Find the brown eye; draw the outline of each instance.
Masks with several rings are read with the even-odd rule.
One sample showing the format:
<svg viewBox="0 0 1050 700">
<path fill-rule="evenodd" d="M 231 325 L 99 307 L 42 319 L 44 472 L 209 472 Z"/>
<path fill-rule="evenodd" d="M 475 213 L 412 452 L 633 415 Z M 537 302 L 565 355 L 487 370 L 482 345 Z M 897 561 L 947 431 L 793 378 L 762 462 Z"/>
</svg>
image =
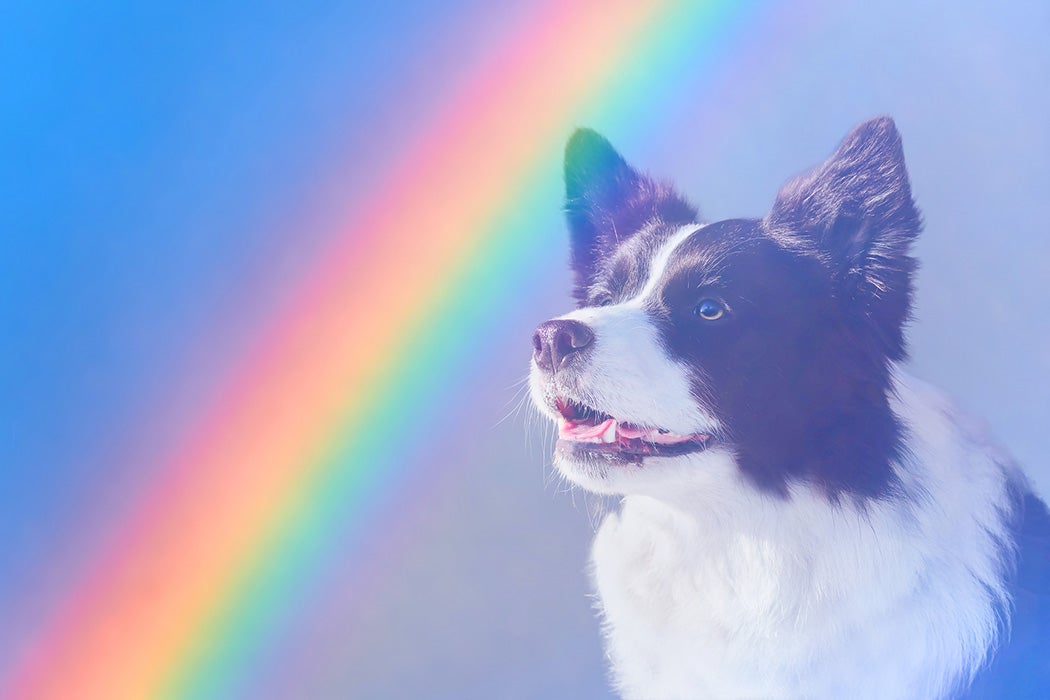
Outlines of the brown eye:
<svg viewBox="0 0 1050 700">
<path fill-rule="evenodd" d="M 704 299 L 695 306 L 693 311 L 695 315 L 705 320 L 710 321 L 718 320 L 724 316 L 725 312 L 724 306 L 718 302 L 712 299 Z"/>
</svg>

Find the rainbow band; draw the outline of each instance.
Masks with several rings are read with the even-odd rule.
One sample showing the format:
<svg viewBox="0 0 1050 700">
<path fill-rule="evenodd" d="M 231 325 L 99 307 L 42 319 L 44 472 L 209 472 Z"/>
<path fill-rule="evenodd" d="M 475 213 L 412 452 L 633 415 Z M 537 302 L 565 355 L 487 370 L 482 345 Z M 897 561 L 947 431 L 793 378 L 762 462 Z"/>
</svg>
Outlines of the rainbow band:
<svg viewBox="0 0 1050 700">
<path fill-rule="evenodd" d="M 470 368 L 467 327 L 491 322 L 500 304 L 522 289 L 547 233 L 530 230 L 527 210 L 553 175 L 568 129 L 587 109 L 638 114 L 625 100 L 647 101 L 643 60 L 672 62 L 684 46 L 716 36 L 729 17 L 725 0 L 688 7 L 670 2 L 555 1 L 539 6 L 498 58 L 478 72 L 447 113 L 416 139 L 414 149 L 350 222 L 338 247 L 319 266 L 310 288 L 278 319 L 222 403 L 207 416 L 196 439 L 173 456 L 112 547 L 33 646 L 0 696 L 26 698 L 223 697 L 250 675 L 258 647 L 288 614 L 309 577 L 322 566 L 333 536 L 365 528 L 395 484 L 411 477 L 403 473 L 412 449 L 396 432 L 407 421 L 424 425 L 440 413 L 440 400 Z"/>
</svg>

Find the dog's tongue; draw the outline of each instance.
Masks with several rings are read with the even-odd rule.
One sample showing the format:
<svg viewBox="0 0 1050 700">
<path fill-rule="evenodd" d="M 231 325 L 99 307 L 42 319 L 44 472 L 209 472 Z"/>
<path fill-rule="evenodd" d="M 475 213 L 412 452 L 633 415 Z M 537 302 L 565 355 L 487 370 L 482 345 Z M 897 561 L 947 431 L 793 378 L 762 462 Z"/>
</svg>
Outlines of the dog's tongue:
<svg viewBox="0 0 1050 700">
<path fill-rule="evenodd" d="M 615 419 L 610 418 L 597 425 L 590 425 L 573 423 L 568 421 L 563 422 L 560 429 L 560 437 L 564 439 L 579 440 L 586 440 L 603 441 L 603 436 L 607 437 L 607 442 L 614 442 L 616 435 L 616 423 Z"/>
<path fill-rule="evenodd" d="M 669 432 L 663 432 L 653 429 L 644 429 L 625 423 L 618 424 L 615 419 L 610 418 L 596 425 L 579 424 L 566 420 L 562 422 L 559 432 L 559 437 L 565 440 L 611 443 L 621 439 L 640 439 L 657 444 L 677 444 L 690 441 L 695 438 L 704 440 L 707 436 L 699 436 L 681 435 Z"/>
<path fill-rule="evenodd" d="M 678 444 L 696 439 L 702 441 L 707 439 L 707 435 L 683 435 L 667 431 L 662 431 L 655 429 L 644 429 L 628 424 L 621 424 L 617 427 L 619 436 L 628 439 L 641 439 L 648 442 L 667 445 Z"/>
<path fill-rule="evenodd" d="M 648 431 L 629 424 L 623 424 L 618 427 L 618 433 L 622 436 L 629 439 L 642 438 L 655 431 Z"/>
</svg>

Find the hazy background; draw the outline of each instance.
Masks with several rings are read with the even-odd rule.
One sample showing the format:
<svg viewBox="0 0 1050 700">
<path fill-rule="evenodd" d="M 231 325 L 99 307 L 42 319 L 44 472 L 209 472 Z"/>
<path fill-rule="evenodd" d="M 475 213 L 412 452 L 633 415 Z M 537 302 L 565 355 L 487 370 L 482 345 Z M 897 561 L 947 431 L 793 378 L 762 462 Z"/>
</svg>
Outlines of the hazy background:
<svg viewBox="0 0 1050 700">
<path fill-rule="evenodd" d="M 0 30 L 0 484 L 0 598 L 6 599 L 0 653 L 11 652 L 53 606 L 64 577 L 79 571 L 89 553 L 60 547 L 78 532 L 77 512 L 115 510 L 151 470 L 111 466 L 128 445 L 174 445 L 265 320 L 336 233 L 315 222 L 354 199 L 408 131 L 433 114 L 453 85 L 490 57 L 526 10 L 525 4 L 466 2 L 389 9 L 322 3 L 134 7 L 108 2 L 59 8 L 42 3 L 5 8 Z M 637 166 L 674 180 L 710 219 L 764 214 L 782 181 L 823 159 L 854 124 L 876 114 L 891 114 L 903 135 L 913 190 L 925 218 L 911 367 L 983 418 L 1049 494 L 1050 324 L 1047 303 L 1050 206 L 1050 10 L 1046 3 L 912 3 L 762 2 L 740 26 L 738 48 L 716 72 L 683 81 L 665 110 L 655 110 L 651 125 L 592 121 Z M 518 384 L 526 375 L 532 327 L 569 307 L 566 247 L 550 247 L 549 268 L 503 322 L 516 331 L 493 339 L 478 331 L 484 371 L 461 388 L 478 413 L 470 432 L 424 461 L 429 468 L 455 463 L 432 497 L 398 503 L 377 525 L 390 545 L 359 565 L 374 582 L 329 611 L 324 636 L 286 636 L 301 658 L 296 683 L 332 698 L 608 698 L 602 654 L 584 569 L 593 522 L 587 498 L 562 492 L 550 479 L 545 433 L 525 428 L 525 410 L 516 411 Z M 284 656 L 261 659 L 244 696 L 278 696 L 269 681 Z M 559 193 L 552 187 L 545 204 L 547 231 L 561 230 Z"/>
</svg>

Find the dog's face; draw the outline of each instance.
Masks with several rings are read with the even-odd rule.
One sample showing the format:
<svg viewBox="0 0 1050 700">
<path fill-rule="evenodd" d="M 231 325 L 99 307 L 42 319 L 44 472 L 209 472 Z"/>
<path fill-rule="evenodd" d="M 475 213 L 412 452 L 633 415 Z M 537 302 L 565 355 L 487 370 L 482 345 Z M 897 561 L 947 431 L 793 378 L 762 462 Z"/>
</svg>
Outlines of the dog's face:
<svg viewBox="0 0 1050 700">
<path fill-rule="evenodd" d="M 566 154 L 566 188 L 577 310 L 539 325 L 534 335 L 531 386 L 534 403 L 559 425 L 554 464 L 571 480 L 595 492 L 667 494 L 691 485 L 711 486 L 741 477 L 760 490 L 784 496 L 797 480 L 814 484 L 834 498 L 843 493 L 875 498 L 894 488 L 890 464 L 900 447 L 900 429 L 887 403 L 891 362 L 904 357 L 903 327 L 909 312 L 914 264 L 907 252 L 921 225 L 912 201 L 898 135 L 891 120 L 882 118 L 858 126 L 821 168 L 784 186 L 766 218 L 701 223 L 694 209 L 673 190 L 638 173 L 597 133 L 580 130 L 570 140 Z"/>
</svg>

